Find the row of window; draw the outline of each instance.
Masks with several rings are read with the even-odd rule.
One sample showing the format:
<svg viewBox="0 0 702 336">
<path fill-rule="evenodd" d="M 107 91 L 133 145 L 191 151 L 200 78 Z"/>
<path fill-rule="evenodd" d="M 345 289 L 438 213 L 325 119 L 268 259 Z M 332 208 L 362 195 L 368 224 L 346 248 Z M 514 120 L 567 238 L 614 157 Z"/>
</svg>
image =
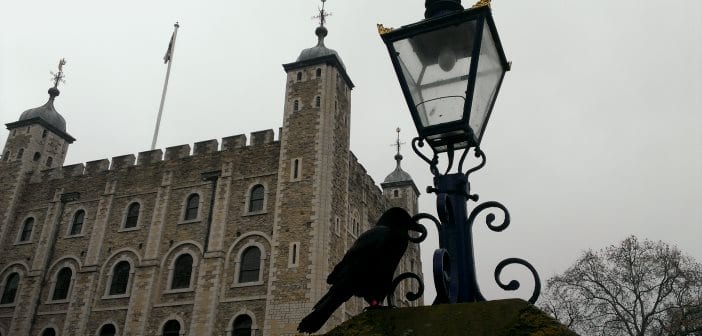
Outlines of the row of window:
<svg viewBox="0 0 702 336">
<path fill-rule="evenodd" d="M 298 71 L 296 74 L 296 81 L 302 81 L 303 77 L 303 73 L 302 71 Z M 315 78 L 321 78 L 322 74 L 322 72 L 321 68 L 317 68 L 315 71 Z"/>
<path fill-rule="evenodd" d="M 18 160 L 22 158 L 24 153 L 24 148 L 20 148 L 17 153 L 15 159 Z M 53 163 L 53 159 L 50 155 L 46 160 L 45 165 L 46 163 L 46 167 L 50 167 Z M 39 161 L 41 157 L 41 155 L 39 152 L 35 152 L 33 157 L 33 161 Z M 4 161 L 8 161 L 11 155 L 9 150 L 4 153 L 3 158 Z"/>
<path fill-rule="evenodd" d="M 293 99 L 293 111 L 299 111 L 301 108 L 300 100 L 299 99 L 295 99 L 294 101 Z M 315 96 L 314 101 L 314 107 L 315 107 L 319 108 L 321 105 L 321 97 L 319 96 Z"/>
<path fill-rule="evenodd" d="M 235 318 L 231 326 L 231 333 L 228 335 L 235 336 L 252 336 L 252 327 L 253 321 L 251 317 L 243 313 Z M 181 323 L 177 320 L 168 320 L 163 326 L 161 333 L 162 336 L 177 336 L 181 335 Z M 99 336 L 115 336 L 117 331 L 115 325 L 109 323 L 102 326 L 99 330 Z M 42 331 L 41 336 L 56 336 L 57 334 L 54 328 L 47 328 Z"/>
<path fill-rule="evenodd" d="M 249 192 L 248 213 L 255 213 L 263 211 L 264 205 L 265 189 L 263 185 L 257 184 Z M 193 193 L 187 197 L 182 220 L 187 221 L 197 220 L 200 208 L 200 198 L 199 194 Z M 132 229 L 137 227 L 141 206 L 139 202 L 132 202 L 127 208 L 124 219 L 122 229 Z M 74 213 L 68 233 L 69 237 L 81 234 L 85 220 L 85 211 L 81 209 Z M 22 227 L 17 242 L 28 242 L 31 238 L 32 232 L 34 228 L 35 220 L 33 217 L 29 217 L 25 221 Z M 298 174 L 296 167 L 295 176 Z"/>
<path fill-rule="evenodd" d="M 261 282 L 261 275 L 262 261 L 260 248 L 256 246 L 250 246 L 245 248 L 241 255 L 238 265 L 238 274 L 237 283 L 242 284 Z M 193 256 L 187 252 L 176 258 L 170 278 L 169 289 L 174 290 L 191 288 L 193 275 Z M 107 295 L 111 296 L 118 295 L 126 295 L 129 287 L 132 272 L 131 265 L 128 261 L 122 260 L 115 264 L 110 274 Z M 68 299 L 73 277 L 73 270 L 68 267 L 63 267 L 57 272 L 50 297 L 52 301 L 59 301 Z M 15 302 L 21 276 L 15 271 L 6 278 L 0 304 L 10 304 Z"/>
</svg>

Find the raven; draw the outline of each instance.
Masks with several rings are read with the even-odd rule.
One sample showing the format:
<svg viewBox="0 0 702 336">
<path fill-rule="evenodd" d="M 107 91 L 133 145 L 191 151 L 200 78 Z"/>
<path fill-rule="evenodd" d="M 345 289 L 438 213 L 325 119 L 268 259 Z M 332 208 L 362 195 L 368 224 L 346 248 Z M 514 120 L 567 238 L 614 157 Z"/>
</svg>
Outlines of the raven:
<svg viewBox="0 0 702 336">
<path fill-rule="evenodd" d="M 380 217 L 376 226 L 361 234 L 327 278 L 327 283 L 331 285 L 328 291 L 315 305 L 312 312 L 301 321 L 297 331 L 311 333 L 318 331 L 338 307 L 353 296 L 361 297 L 372 307 L 378 307 L 392 290 L 393 284 L 393 275 L 406 249 L 411 238 L 408 233 L 409 229 L 421 231 L 408 213 L 404 209 L 395 207 L 388 210 Z"/>
</svg>

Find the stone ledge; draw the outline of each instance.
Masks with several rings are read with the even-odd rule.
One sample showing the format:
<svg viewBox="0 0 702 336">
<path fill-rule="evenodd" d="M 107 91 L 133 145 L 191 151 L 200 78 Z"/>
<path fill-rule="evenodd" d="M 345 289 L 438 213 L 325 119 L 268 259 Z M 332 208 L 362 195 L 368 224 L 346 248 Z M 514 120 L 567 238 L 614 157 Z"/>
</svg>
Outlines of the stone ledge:
<svg viewBox="0 0 702 336">
<path fill-rule="evenodd" d="M 406 308 L 367 311 L 345 322 L 326 334 L 328 336 L 434 336 L 438 335 L 447 336 L 459 335 L 464 336 L 524 336 L 528 335 L 551 336 L 578 336 L 545 313 L 525 301 L 518 299 L 508 299 L 484 302 L 448 305 L 442 305 Z"/>
</svg>

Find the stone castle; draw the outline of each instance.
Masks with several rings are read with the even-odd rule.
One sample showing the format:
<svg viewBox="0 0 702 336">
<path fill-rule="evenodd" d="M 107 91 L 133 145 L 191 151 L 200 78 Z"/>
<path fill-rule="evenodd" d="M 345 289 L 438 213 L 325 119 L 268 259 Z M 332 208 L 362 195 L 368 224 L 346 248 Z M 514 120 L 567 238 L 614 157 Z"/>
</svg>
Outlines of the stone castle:
<svg viewBox="0 0 702 336">
<path fill-rule="evenodd" d="M 401 155 L 396 155 L 397 167 L 378 187 L 349 149 L 352 82 L 338 53 L 323 44 L 327 31 L 323 24 L 316 29 L 317 46 L 303 50 L 295 62 L 283 65 L 287 77 L 283 121 L 277 140 L 272 129 L 216 140 L 211 140 L 144 152 L 63 166 L 69 145 L 76 140 L 67 132 L 66 121 L 54 108 L 60 90 L 51 87 L 46 105 L 23 112 L 17 121 L 6 123 L 9 134 L 0 159 L 0 325 L 0 335 L 293 335 L 299 322 L 327 290 L 326 277 L 360 233 L 368 229 L 388 207 L 400 206 L 416 214 L 419 191 L 409 175 L 400 168 Z M 320 333 L 361 312 L 365 302 L 355 297 L 339 308 Z M 398 269 L 422 274 L 418 245 L 412 243 Z M 401 283 L 403 293 L 416 288 L 416 283 Z M 399 306 L 418 305 L 400 295 Z"/>
</svg>

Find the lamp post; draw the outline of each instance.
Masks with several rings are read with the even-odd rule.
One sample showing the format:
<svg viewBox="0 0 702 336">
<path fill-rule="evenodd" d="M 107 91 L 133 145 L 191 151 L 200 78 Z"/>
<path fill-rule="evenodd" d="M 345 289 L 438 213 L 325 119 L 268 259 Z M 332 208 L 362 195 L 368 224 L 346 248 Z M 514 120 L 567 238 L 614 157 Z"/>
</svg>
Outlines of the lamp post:
<svg viewBox="0 0 702 336">
<path fill-rule="evenodd" d="M 418 156 L 428 163 L 434 178 L 434 187 L 428 187 L 426 191 L 436 193 L 438 220 L 434 219 L 438 229 L 440 248 L 434 252 L 433 274 L 437 292 L 435 304 L 484 301 L 476 279 L 471 226 L 480 213 L 490 210 L 486 217 L 487 226 L 494 231 L 505 230 L 510 222 L 509 212 L 502 204 L 493 201 L 477 204 L 468 214 L 467 201 L 478 202 L 478 195 L 470 194 L 469 174 L 485 166 L 485 156 L 479 147 L 505 73 L 510 69 L 494 23 L 488 1 L 481 0 L 472 8 L 464 10 L 459 0 L 426 0 L 425 20 L 395 29 L 388 29 L 379 24 L 378 29 L 387 48 L 419 136 L 411 143 Z M 540 291 L 540 281 L 536 271 L 525 259 L 509 258 L 499 263 L 495 270 L 495 281 L 503 290 L 517 290 L 520 284 L 515 279 L 505 285 L 500 279 L 501 270 L 509 264 L 521 264 L 530 270 L 535 281 L 535 287 L 529 302 L 535 303 Z M 469 150 L 482 162 L 464 173 L 463 165 Z M 437 169 L 439 155 L 446 156 L 448 166 L 443 174 Z M 449 173 L 454 163 L 454 153 L 462 150 L 456 173 Z M 428 143 L 433 153 L 431 160 L 418 149 Z M 502 211 L 504 219 L 500 225 L 494 225 L 495 217 L 494 210 Z"/>
</svg>

